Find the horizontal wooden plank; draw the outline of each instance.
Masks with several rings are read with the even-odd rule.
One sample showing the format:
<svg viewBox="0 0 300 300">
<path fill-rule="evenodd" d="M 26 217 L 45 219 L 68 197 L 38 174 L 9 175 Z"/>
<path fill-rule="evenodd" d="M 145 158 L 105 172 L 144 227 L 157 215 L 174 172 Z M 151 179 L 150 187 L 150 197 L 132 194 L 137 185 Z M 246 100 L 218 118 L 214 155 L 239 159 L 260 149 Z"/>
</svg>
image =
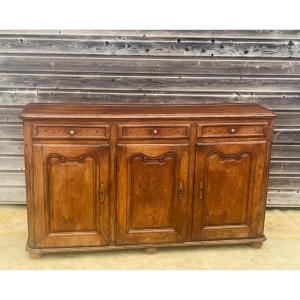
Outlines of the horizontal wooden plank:
<svg viewBox="0 0 300 300">
<path fill-rule="evenodd" d="M 288 175 L 284 176 L 278 175 L 280 176 L 271 175 L 269 178 L 269 189 L 285 189 L 292 190 L 290 189 L 299 190 L 300 186 L 300 176 L 292 176 Z"/>
<path fill-rule="evenodd" d="M 279 143 L 285 143 L 296 144 L 296 143 L 300 144 L 300 127 L 296 128 L 275 128 L 273 134 L 274 135 L 273 138 L 274 142 Z"/>
<path fill-rule="evenodd" d="M 0 73 L 0 88 L 23 88 L 50 89 L 74 89 L 89 90 L 132 91 L 139 91 L 164 92 L 162 91 L 195 92 L 207 91 L 214 92 L 218 91 L 221 92 L 280 92 L 300 92 L 299 78 L 288 78 L 240 77 L 234 76 L 230 77 L 214 76 L 205 77 L 201 76 L 141 76 L 125 75 L 121 76 L 107 75 L 69 75 L 39 74 L 14 74 Z"/>
<path fill-rule="evenodd" d="M 85 91 L 81 90 L 73 91 L 62 90 L 56 91 L 52 90 L 40 90 L 38 94 L 38 103 L 50 103 L 73 102 L 79 102 L 92 103 L 96 102 L 101 103 L 105 102 L 108 103 L 116 103 L 120 102 L 127 103 L 145 103 L 149 102 L 154 103 L 207 103 L 230 102 L 235 102 L 238 94 L 232 93 L 199 93 L 187 94 L 181 93 L 177 94 L 171 93 L 162 93 L 122 92 L 114 92 L 92 91 Z"/>
<path fill-rule="evenodd" d="M 300 207 L 300 195 L 299 191 L 287 190 L 269 190 L 268 192 L 267 205 L 269 207 Z"/>
<path fill-rule="evenodd" d="M 295 111 L 290 112 L 286 111 L 278 111 L 280 112 L 276 112 L 276 116 L 275 125 L 278 126 L 300 126 L 300 111 L 294 112 Z M 299 104 L 300 102 L 300 97 L 299 99 Z"/>
<path fill-rule="evenodd" d="M 22 156 L 14 156 L 0 155 L 0 171 L 23 171 L 25 170 L 24 163 L 24 157 Z"/>
<path fill-rule="evenodd" d="M 23 130 L 22 125 L 6 125 L 0 124 L 0 139 L 7 139 L 7 138 L 15 140 L 19 140 L 23 139 Z"/>
<path fill-rule="evenodd" d="M 271 109 L 300 110 L 300 94 L 276 94 L 272 93 L 268 94 L 252 93 L 237 93 L 233 92 L 221 93 L 214 92 L 210 93 L 194 93 L 190 94 L 184 93 L 159 93 L 123 92 L 84 91 L 80 90 L 75 91 L 59 90 L 61 91 L 47 90 L 40 90 L 38 94 L 38 102 L 44 103 L 55 102 L 53 103 L 66 102 L 104 102 L 113 103 L 118 102 L 133 103 L 145 103 L 149 102 L 154 103 L 220 103 L 229 102 L 252 103 L 257 103 L 265 106 Z"/>
<path fill-rule="evenodd" d="M 290 159 L 295 158 L 300 158 L 300 145 L 279 144 L 278 144 L 273 144 L 272 149 L 272 158 L 280 159 L 281 158 L 286 158 Z"/>
<path fill-rule="evenodd" d="M 300 93 L 291 94 L 291 93 L 284 94 L 280 93 L 257 93 L 213 92 L 209 93 L 205 92 L 195 93 L 190 94 L 184 93 L 159 93 L 127 92 L 117 91 L 113 92 L 107 91 L 75 90 L 38 90 L 30 90 L 2 89 L 0 92 L 0 105 L 10 106 L 23 105 L 28 103 L 45 102 L 47 103 L 52 102 L 56 103 L 63 102 L 105 102 L 110 103 L 121 102 L 128 103 L 132 102 L 137 103 L 145 103 L 149 102 L 156 103 L 218 103 L 231 102 L 258 103 L 274 110 L 296 110 L 300 111 Z"/>
<path fill-rule="evenodd" d="M 271 161 L 270 170 L 270 174 L 282 174 L 280 175 L 287 174 L 299 174 L 300 177 L 300 160 L 273 160 Z M 300 190 L 300 185 L 299 188 Z"/>
<path fill-rule="evenodd" d="M 103 73 L 126 74 L 160 74 L 183 75 L 213 75 L 217 74 L 234 75 L 256 75 L 261 76 L 263 75 L 292 76 L 300 75 L 300 61 L 296 60 L 259 60 L 237 59 L 193 58 L 162 58 L 136 57 L 132 58 L 120 57 L 66 57 L 44 56 L 5 56 L 0 56 L 0 72 L 46 72 L 50 73 L 69 72 L 74 74 L 79 73 Z"/>
<path fill-rule="evenodd" d="M 25 204 L 26 202 L 26 191 L 24 187 L 1 187 L 0 185 L 0 204 Z"/>
<path fill-rule="evenodd" d="M 25 176 L 24 172 L 7 172 L 1 171 L 0 174 L 0 186 L 16 186 L 25 187 Z"/>
<path fill-rule="evenodd" d="M 152 93 L 150 94 L 138 92 L 109 92 L 84 90 L 50 90 L 29 91 L 31 92 L 20 90 L 0 90 L 0 105 L 10 106 L 23 105 L 32 102 L 48 103 L 75 102 L 86 102 L 91 103 L 96 102 L 101 103 L 106 102 L 110 103 L 121 102 L 128 103 L 132 102 L 137 103 L 145 103 L 149 102 L 156 103 L 205 103 L 228 102 L 233 102 L 240 98 L 240 95 L 233 93 L 209 93 L 181 94 Z M 285 99 L 282 95 L 277 95 L 272 94 L 270 97 L 264 96 L 271 101 L 270 105 L 280 102 L 282 103 L 281 107 L 290 107 L 291 102 L 297 105 L 296 99 L 297 95 L 290 101 Z M 245 98 L 253 101 L 254 96 L 248 95 L 244 95 Z M 264 99 L 262 95 L 258 99 Z M 273 101 L 274 97 L 277 101 Z M 299 111 L 300 109 L 300 102 L 299 104 Z"/>
<path fill-rule="evenodd" d="M 292 41 L 284 39 L 268 40 L 247 40 L 239 38 L 231 39 L 211 37 L 207 38 L 192 38 L 187 37 L 168 39 L 148 39 L 144 37 L 128 39 L 124 38 L 110 38 L 106 36 L 99 36 L 93 39 L 91 38 L 78 37 L 77 39 L 58 37 L 60 38 L 18 37 L 19 38 L 0 36 L 0 53 L 6 53 L 35 54 L 37 53 L 44 54 L 95 55 L 107 55 L 162 56 L 194 56 L 239 57 L 280 57 L 287 58 L 291 57 L 296 58 L 300 58 L 300 41 L 296 39 Z"/>
<path fill-rule="evenodd" d="M 180 37 L 199 38 L 204 37 L 237 38 L 259 38 L 263 39 L 286 38 L 288 39 L 293 38 L 300 38 L 300 30 L 1 30 L 0 35 L 5 36 L 33 36 L 37 37 L 42 36 L 54 37 L 58 38 L 63 36 L 77 38 L 82 36 L 89 37 L 101 37 L 106 36 L 119 38 L 132 37 L 152 38 L 163 37 L 168 37 L 175 38 Z"/>
<path fill-rule="evenodd" d="M 23 141 L 16 141 L 0 140 L 0 154 L 2 155 L 6 155 L 6 154 L 10 155 L 19 154 L 23 155 L 24 153 L 24 146 Z"/>
<path fill-rule="evenodd" d="M 24 105 L 28 103 L 36 103 L 37 101 L 37 90 L 29 90 L 31 91 L 26 90 L 22 90 L 8 89 L 10 90 L 3 89 L 5 90 L 0 90 L 0 105 L 5 106 L 17 106 Z"/>
<path fill-rule="evenodd" d="M 81 91 L 83 90 L 75 91 L 59 91 L 41 90 L 38 94 L 38 102 L 43 102 L 47 103 L 52 102 L 56 103 L 65 102 L 89 102 L 87 103 L 99 102 L 116 103 L 114 102 L 137 103 L 145 103 L 149 102 L 154 103 L 221 103 L 228 102 L 251 103 L 257 103 L 265 106 L 271 109 L 300 110 L 300 94 L 277 94 L 271 93 L 267 94 L 253 93 L 242 93 L 228 92 L 219 93 L 215 92 L 209 93 L 194 93 L 190 94 L 184 93 L 160 93 L 122 92 Z"/>
<path fill-rule="evenodd" d="M 21 114 L 22 108 L 0 108 L 0 123 L 20 123 L 21 121 L 21 119 L 19 117 L 20 112 Z"/>
</svg>

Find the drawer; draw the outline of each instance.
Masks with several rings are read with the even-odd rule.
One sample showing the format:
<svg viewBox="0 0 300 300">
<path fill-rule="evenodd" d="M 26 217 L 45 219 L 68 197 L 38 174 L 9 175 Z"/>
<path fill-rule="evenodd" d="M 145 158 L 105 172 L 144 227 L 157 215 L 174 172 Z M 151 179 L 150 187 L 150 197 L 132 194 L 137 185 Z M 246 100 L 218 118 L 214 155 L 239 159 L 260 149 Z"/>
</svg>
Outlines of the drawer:
<svg viewBox="0 0 300 300">
<path fill-rule="evenodd" d="M 200 137 L 257 137 L 261 137 L 265 136 L 265 124 L 236 124 L 232 123 L 234 124 L 209 124 L 211 125 L 200 124 L 198 125 L 198 129 L 197 136 Z"/>
<path fill-rule="evenodd" d="M 33 138 L 50 139 L 70 139 L 68 138 L 77 139 L 104 139 L 109 137 L 109 130 L 108 126 L 87 126 L 89 127 L 81 126 L 62 126 L 40 125 L 36 125 L 33 131 Z"/>
<path fill-rule="evenodd" d="M 119 138 L 126 138 L 153 139 L 157 139 L 162 138 L 160 139 L 171 138 L 185 138 L 189 137 L 190 133 L 190 125 L 125 125 L 119 127 Z"/>
</svg>

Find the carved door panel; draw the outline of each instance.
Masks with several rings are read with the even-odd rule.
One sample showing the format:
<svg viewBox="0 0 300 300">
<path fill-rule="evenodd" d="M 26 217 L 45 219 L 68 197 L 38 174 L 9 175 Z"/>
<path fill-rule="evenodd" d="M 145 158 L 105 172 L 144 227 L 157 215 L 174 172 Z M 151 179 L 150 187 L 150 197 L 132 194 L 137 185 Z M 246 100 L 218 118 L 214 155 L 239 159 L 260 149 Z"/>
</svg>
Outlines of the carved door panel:
<svg viewBox="0 0 300 300">
<path fill-rule="evenodd" d="M 144 144 L 125 144 L 123 145 L 118 145 L 118 224 L 117 244 L 143 243 L 147 244 L 169 242 L 181 242 L 185 239 L 186 217 L 187 188 L 188 160 L 188 145 Z"/>
<path fill-rule="evenodd" d="M 109 182 L 109 145 L 84 145 L 78 144 L 42 145 L 38 144 L 34 146 L 35 197 L 37 221 L 36 219 L 37 239 L 38 247 L 56 247 L 63 246 L 65 247 L 103 245 L 109 243 L 109 196 L 108 192 Z"/>
<path fill-rule="evenodd" d="M 240 143 L 216 143 L 198 144 L 196 151 L 196 160 L 194 188 L 193 229 L 192 235 L 194 240 L 226 239 L 235 238 L 244 238 L 257 236 L 259 229 L 259 221 L 263 212 L 264 198 L 264 179 L 266 152 L 266 142 L 252 142 L 248 141 Z"/>
</svg>

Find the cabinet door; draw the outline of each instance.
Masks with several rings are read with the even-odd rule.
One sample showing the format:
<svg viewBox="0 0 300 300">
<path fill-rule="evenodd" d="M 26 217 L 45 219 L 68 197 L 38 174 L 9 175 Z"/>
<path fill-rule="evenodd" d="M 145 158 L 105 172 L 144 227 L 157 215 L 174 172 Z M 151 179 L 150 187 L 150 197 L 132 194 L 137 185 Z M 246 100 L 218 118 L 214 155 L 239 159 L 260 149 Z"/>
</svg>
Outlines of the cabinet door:
<svg viewBox="0 0 300 300">
<path fill-rule="evenodd" d="M 123 145 L 118 145 L 118 228 L 117 243 L 121 244 L 142 243 L 147 244 L 169 242 L 181 242 L 185 239 L 186 217 L 187 188 L 188 160 L 188 145 L 144 144 L 125 144 Z"/>
<path fill-rule="evenodd" d="M 198 144 L 196 151 L 196 159 L 194 191 L 193 230 L 192 235 L 194 240 L 225 239 L 255 237 L 258 233 L 260 222 L 263 216 L 265 177 L 266 142 L 251 142 L 247 141 L 242 143 L 216 143 Z"/>
<path fill-rule="evenodd" d="M 61 247 L 88 246 L 104 245 L 109 242 L 109 198 L 108 190 L 109 184 L 108 180 L 109 166 L 109 146 L 105 145 L 59 144 L 61 145 L 42 144 L 38 144 L 34 146 L 34 166 L 36 214 L 37 243 L 39 247 Z"/>
</svg>

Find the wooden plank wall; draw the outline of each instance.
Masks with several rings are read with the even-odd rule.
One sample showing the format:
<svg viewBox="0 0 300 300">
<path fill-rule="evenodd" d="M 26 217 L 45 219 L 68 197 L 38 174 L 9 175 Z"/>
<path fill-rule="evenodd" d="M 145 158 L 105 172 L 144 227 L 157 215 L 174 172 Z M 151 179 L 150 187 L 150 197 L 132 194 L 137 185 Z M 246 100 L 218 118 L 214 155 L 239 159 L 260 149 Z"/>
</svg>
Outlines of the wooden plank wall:
<svg viewBox="0 0 300 300">
<path fill-rule="evenodd" d="M 63 102 L 70 101 L 93 102 L 142 102 L 175 103 L 256 102 L 273 109 L 277 115 L 269 183 L 268 206 L 300 206 L 300 31 L 0 31 L 0 203 L 25 203 L 22 128 L 18 115 L 24 104 L 31 102 Z"/>
</svg>

